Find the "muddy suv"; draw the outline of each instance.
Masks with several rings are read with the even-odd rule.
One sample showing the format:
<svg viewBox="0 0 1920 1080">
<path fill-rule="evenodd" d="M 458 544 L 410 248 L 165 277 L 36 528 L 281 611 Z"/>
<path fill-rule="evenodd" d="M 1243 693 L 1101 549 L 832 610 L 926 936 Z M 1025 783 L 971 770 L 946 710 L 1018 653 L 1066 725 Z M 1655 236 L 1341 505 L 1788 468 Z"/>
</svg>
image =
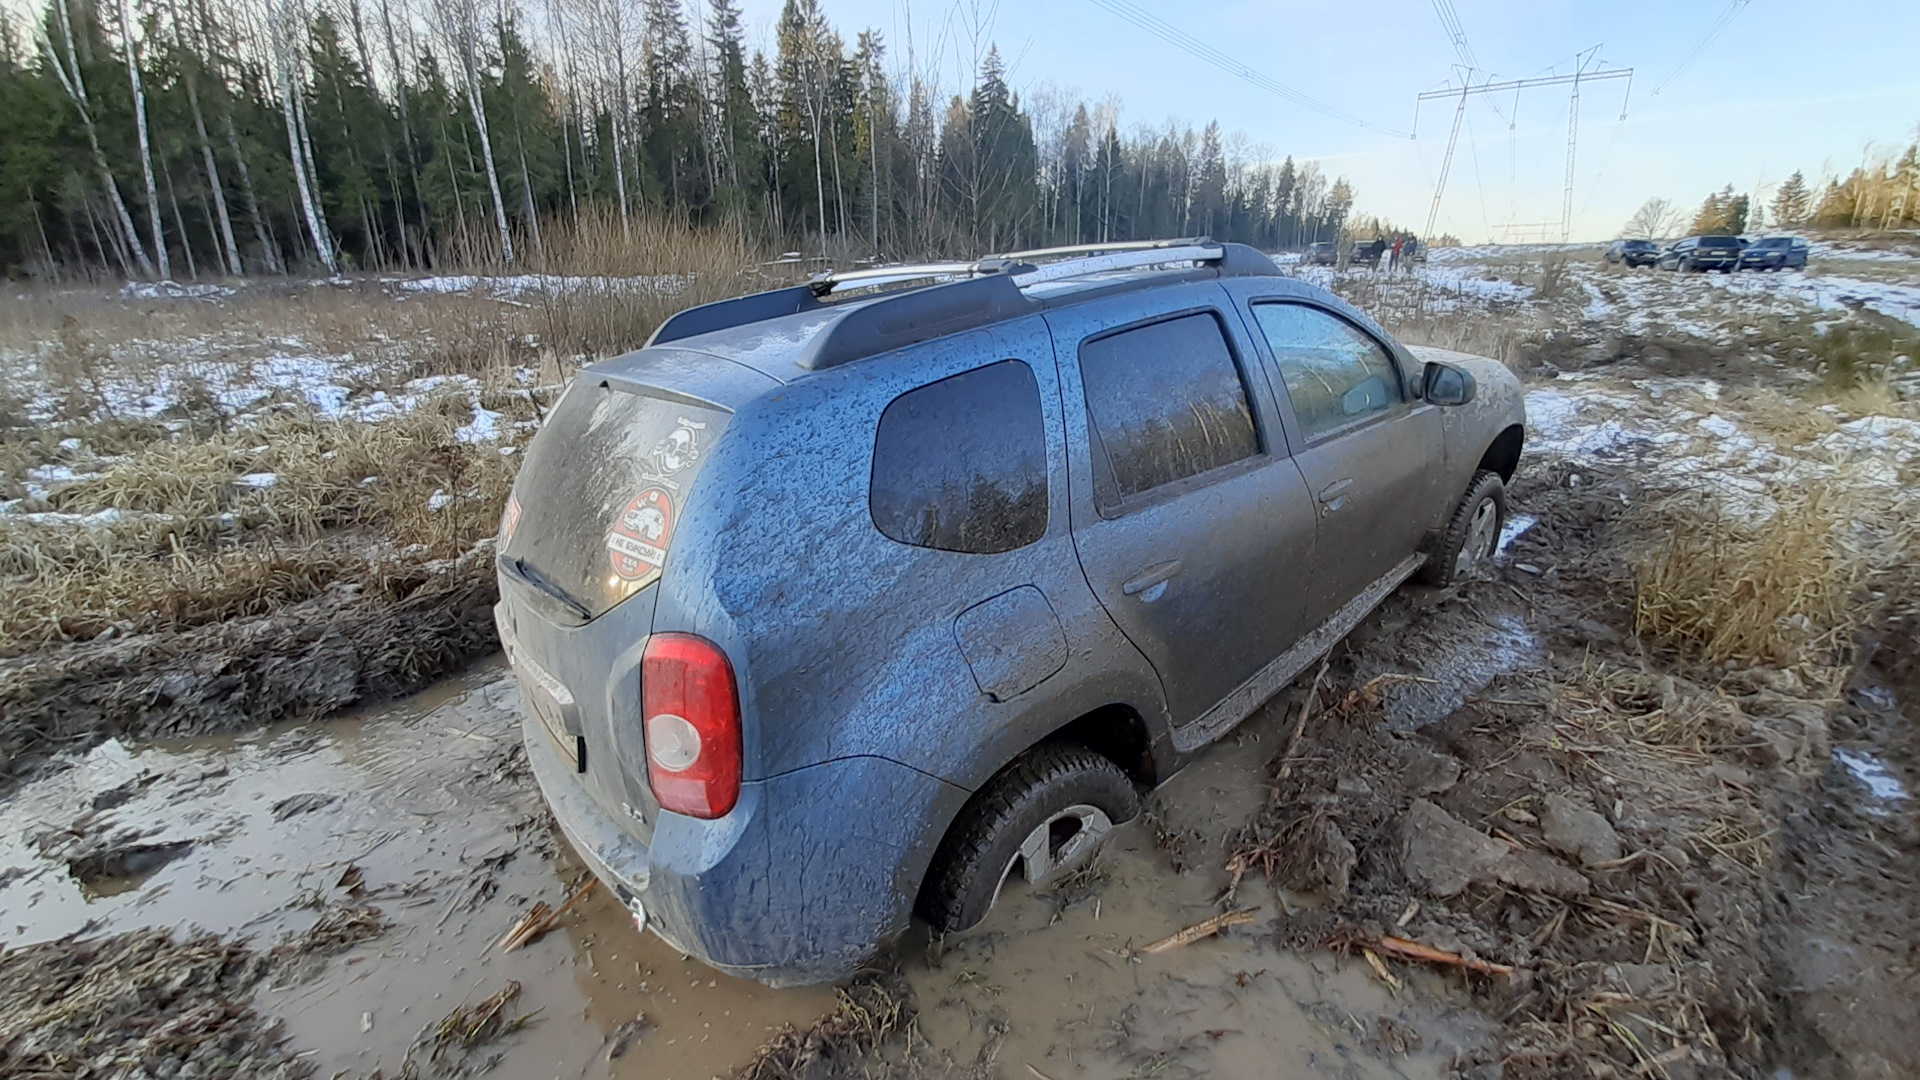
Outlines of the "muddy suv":
<svg viewBox="0 0 1920 1080">
<path fill-rule="evenodd" d="M 1442 583 L 1494 550 L 1523 436 L 1519 385 L 1493 360 L 1403 348 L 1364 315 L 1240 245 L 1185 242 L 1022 253 L 974 263 L 864 271 L 688 310 L 665 322 L 644 349 L 583 370 L 531 445 L 500 526 L 498 626 L 524 695 L 527 751 L 537 780 L 570 842 L 643 926 L 711 966 L 778 985 L 838 978 L 920 914 L 942 931 L 976 924 L 1010 878 L 1043 885 L 1073 868 L 1160 783 L 1285 686 L 1412 574 Z"/>
</svg>

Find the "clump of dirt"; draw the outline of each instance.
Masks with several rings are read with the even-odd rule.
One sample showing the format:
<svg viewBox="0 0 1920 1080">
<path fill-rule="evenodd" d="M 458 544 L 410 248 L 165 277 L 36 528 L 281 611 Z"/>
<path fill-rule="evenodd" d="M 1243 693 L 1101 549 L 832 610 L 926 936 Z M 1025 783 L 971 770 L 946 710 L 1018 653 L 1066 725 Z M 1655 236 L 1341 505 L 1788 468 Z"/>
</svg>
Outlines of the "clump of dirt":
<svg viewBox="0 0 1920 1080">
<path fill-rule="evenodd" d="M 166 930 L 143 930 L 101 939 L 55 941 L 0 952 L 0 1074 L 51 1079 L 109 1075 L 288 1078 L 308 1076 L 312 1071 L 294 1056 L 281 1033 L 247 1002 L 251 989 L 271 969 L 272 961 L 242 945 L 205 934 L 177 940 Z"/>
<path fill-rule="evenodd" d="M 838 991 L 836 1006 L 804 1029 L 785 1024 L 737 1074 L 738 1080 L 823 1080 L 830 1077 L 873 1075 L 877 1066 L 884 1071 L 890 1056 L 908 1052 L 899 1037 L 913 1024 L 914 1013 L 909 994 L 896 980 L 868 977 Z"/>
<path fill-rule="evenodd" d="M 0 789 L 11 785 L 54 754 L 88 749 L 109 738 L 174 737 L 246 729 L 280 721 L 318 717 L 356 703 L 376 701 L 410 691 L 498 647 L 490 609 L 498 596 L 488 544 L 442 566 L 409 569 L 376 594 L 345 586 L 271 613 L 208 624 L 190 629 L 46 648 L 20 657 L 0 658 L 0 711 L 9 721 L 0 732 Z"/>
<path fill-rule="evenodd" d="M 1521 477 L 1515 501 L 1539 518 L 1492 580 L 1465 583 L 1443 604 L 1416 592 L 1398 598 L 1335 653 L 1326 696 L 1336 704 L 1310 721 L 1271 768 L 1270 799 L 1239 838 L 1228 868 L 1320 897 L 1317 909 L 1294 911 L 1278 931 L 1288 945 L 1363 950 L 1385 978 L 1394 963 L 1429 962 L 1457 971 L 1505 1027 L 1501 1045 L 1481 1063 L 1505 1077 L 1758 1077 L 1770 1071 L 1784 1025 L 1780 979 L 1767 960 L 1783 917 L 1778 825 L 1785 808 L 1806 797 L 1807 774 L 1824 769 L 1831 690 L 1820 678 L 1767 668 L 1692 668 L 1677 657 L 1649 653 L 1633 639 L 1631 571 L 1623 560 L 1622 509 L 1642 499 L 1626 477 L 1588 467 L 1577 481 L 1561 466 Z M 1516 622 L 1542 643 L 1524 667 L 1497 676 L 1444 719 L 1411 728 L 1389 721 L 1396 685 L 1415 686 L 1447 670 L 1446 643 L 1470 650 L 1477 636 L 1509 632 Z M 1428 647 L 1405 649 L 1409 631 Z"/>
</svg>

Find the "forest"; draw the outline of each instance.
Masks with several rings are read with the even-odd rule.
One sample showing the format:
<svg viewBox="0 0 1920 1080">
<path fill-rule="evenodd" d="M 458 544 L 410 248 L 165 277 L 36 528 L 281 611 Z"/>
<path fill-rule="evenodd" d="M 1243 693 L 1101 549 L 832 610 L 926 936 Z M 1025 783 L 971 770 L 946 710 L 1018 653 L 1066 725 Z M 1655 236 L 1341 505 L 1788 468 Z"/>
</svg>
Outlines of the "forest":
<svg viewBox="0 0 1920 1080">
<path fill-rule="evenodd" d="M 12 278 L 199 278 L 235 275 L 549 265 L 544 234 L 592 223 L 632 235 L 640 218 L 735 229 L 758 244 L 852 258 L 988 252 L 1035 245 L 1205 234 L 1275 249 L 1338 235 L 1354 201 L 1347 181 L 1223 135 L 1217 125 L 1123 126 L 1117 101 L 1088 102 L 1044 86 L 1022 98 L 990 44 L 953 88 L 911 60 L 901 64 L 875 30 L 844 39 L 816 0 L 786 0 L 769 53 L 751 47 L 734 0 L 494 0 L 46 0 L 37 11 L 0 11 L 0 267 Z"/>
</svg>

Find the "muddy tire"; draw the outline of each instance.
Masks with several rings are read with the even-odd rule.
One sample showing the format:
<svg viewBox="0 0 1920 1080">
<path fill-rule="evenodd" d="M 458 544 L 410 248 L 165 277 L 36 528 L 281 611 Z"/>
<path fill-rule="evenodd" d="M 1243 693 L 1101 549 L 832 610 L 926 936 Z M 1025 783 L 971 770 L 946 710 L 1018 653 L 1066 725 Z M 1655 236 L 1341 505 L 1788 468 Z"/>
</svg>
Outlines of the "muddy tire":
<svg viewBox="0 0 1920 1080">
<path fill-rule="evenodd" d="M 1131 779 L 1112 761 L 1076 743 L 1045 743 L 1017 759 L 975 793 L 941 843 L 919 896 L 917 910 L 937 931 L 959 932 L 977 925 L 993 905 L 1004 883 L 1017 873 L 1035 887 L 1045 887 L 1089 862 L 1110 830 L 1138 814 L 1139 797 Z"/>
<path fill-rule="evenodd" d="M 1507 505 L 1504 483 L 1499 474 L 1490 470 L 1477 471 L 1465 495 L 1452 516 L 1429 560 L 1422 568 L 1421 579 L 1429 585 L 1448 586 L 1477 562 L 1491 556 L 1507 519 Z"/>
</svg>

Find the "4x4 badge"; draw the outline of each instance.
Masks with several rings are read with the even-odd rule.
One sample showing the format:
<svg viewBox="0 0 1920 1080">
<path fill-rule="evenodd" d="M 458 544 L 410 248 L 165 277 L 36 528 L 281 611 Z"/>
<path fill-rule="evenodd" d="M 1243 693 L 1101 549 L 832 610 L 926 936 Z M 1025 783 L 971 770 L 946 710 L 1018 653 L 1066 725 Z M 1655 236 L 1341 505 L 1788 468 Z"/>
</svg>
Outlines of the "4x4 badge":
<svg viewBox="0 0 1920 1080">
<path fill-rule="evenodd" d="M 673 528 L 675 511 L 670 495 L 661 487 L 648 487 L 629 502 L 607 535 L 606 542 L 614 574 L 625 581 L 644 581 L 656 576 L 663 567 Z"/>
</svg>

